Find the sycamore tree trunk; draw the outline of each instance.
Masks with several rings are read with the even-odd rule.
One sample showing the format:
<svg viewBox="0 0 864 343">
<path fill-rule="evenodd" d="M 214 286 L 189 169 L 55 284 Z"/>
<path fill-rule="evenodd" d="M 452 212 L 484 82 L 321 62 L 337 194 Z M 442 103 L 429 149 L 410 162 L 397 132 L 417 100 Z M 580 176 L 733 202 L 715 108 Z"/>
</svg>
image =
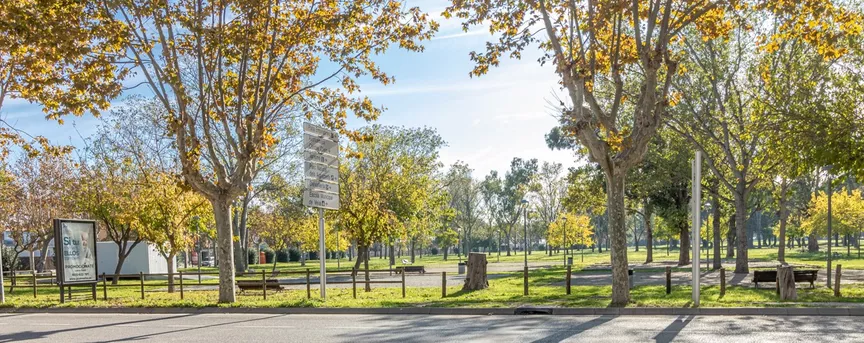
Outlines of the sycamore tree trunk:
<svg viewBox="0 0 864 343">
<path fill-rule="evenodd" d="M 176 271 L 176 253 L 172 253 L 166 257 L 166 259 L 168 270 L 168 293 L 173 293 L 175 290 L 175 286 L 174 275 Z"/>
<path fill-rule="evenodd" d="M 749 274 L 748 257 L 748 249 L 747 245 L 748 241 L 746 226 L 747 215 L 746 196 L 746 186 L 742 180 L 738 182 L 736 192 L 734 192 L 735 219 L 736 239 L 736 259 L 735 274 Z"/>
<path fill-rule="evenodd" d="M 627 247 L 627 235 L 625 223 L 626 217 L 625 211 L 624 192 L 625 170 L 617 171 L 607 172 L 607 201 L 609 238 L 611 242 L 612 284 L 612 302 L 613 306 L 624 306 L 628 304 L 630 299 L 628 272 Z"/>
<path fill-rule="evenodd" d="M 121 273 L 122 267 L 126 259 L 132 251 L 142 240 L 137 240 L 132 243 L 131 246 L 127 246 L 129 241 L 123 240 L 114 242 L 118 245 L 118 258 L 114 273 L 114 277 L 112 281 L 112 285 L 116 285 L 118 283 L 119 277 Z"/>
<path fill-rule="evenodd" d="M 778 255 L 777 260 L 782 264 L 786 264 L 785 260 L 786 238 L 786 229 L 788 217 L 788 212 L 786 204 L 786 188 L 785 181 L 781 188 L 778 204 L 779 204 L 779 236 L 778 240 L 782 243 L 778 247 Z"/>
<path fill-rule="evenodd" d="M 690 233 L 688 225 L 686 221 L 682 221 L 679 225 L 679 237 L 680 241 L 679 258 L 678 266 L 682 266 L 690 264 L 690 256 L 689 252 L 690 248 Z"/>
<path fill-rule="evenodd" d="M 649 263 L 653 262 L 653 230 L 651 220 L 652 213 L 654 208 L 647 197 L 644 201 L 643 209 L 644 213 L 643 217 L 644 225 L 646 232 L 646 254 L 647 254 L 645 263 Z"/>
<path fill-rule="evenodd" d="M 45 240 L 43 244 L 41 245 L 40 250 L 40 255 L 41 257 L 37 266 L 36 265 L 36 270 L 40 273 L 45 271 L 47 264 L 47 257 L 49 246 L 49 240 Z"/>
<path fill-rule="evenodd" d="M 721 213 L 719 200 L 716 194 L 712 198 L 713 222 L 712 220 L 713 252 L 713 269 L 717 270 L 721 268 L 721 260 L 720 256 L 721 252 L 721 223 L 720 219 Z"/>
<path fill-rule="evenodd" d="M 216 198 L 210 201 L 213 207 L 215 220 L 217 231 L 217 254 L 219 274 L 219 303 L 233 303 L 236 301 L 234 265 L 233 242 L 233 233 L 231 217 L 231 201 L 227 198 Z"/>
<path fill-rule="evenodd" d="M 735 215 L 731 215 L 729 222 L 729 229 L 727 233 L 727 251 L 726 258 L 733 258 L 735 255 L 735 237 L 737 234 L 735 227 Z"/>
<path fill-rule="evenodd" d="M 512 232 L 513 228 L 513 225 L 511 225 L 506 234 L 507 250 L 507 255 L 505 256 L 511 256 L 511 248 L 510 243 L 512 242 L 511 237 Z"/>
</svg>

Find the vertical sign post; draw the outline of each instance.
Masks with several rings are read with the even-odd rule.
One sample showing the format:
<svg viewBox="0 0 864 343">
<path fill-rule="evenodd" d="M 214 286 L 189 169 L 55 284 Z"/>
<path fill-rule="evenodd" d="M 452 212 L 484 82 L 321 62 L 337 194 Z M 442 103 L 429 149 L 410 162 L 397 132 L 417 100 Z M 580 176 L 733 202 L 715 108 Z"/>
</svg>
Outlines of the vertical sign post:
<svg viewBox="0 0 864 343">
<path fill-rule="evenodd" d="M 319 222 L 319 233 L 320 289 L 321 298 L 326 300 L 326 255 L 324 213 L 324 209 L 339 210 L 338 159 L 338 134 L 334 131 L 309 123 L 303 123 L 304 134 L 303 147 L 305 183 L 303 201 L 305 206 L 318 208 Z"/>
<path fill-rule="evenodd" d="M 700 235 L 701 217 L 701 151 L 696 150 L 695 157 L 693 164 L 692 194 L 691 198 L 692 204 L 691 210 L 692 214 L 692 259 L 692 301 L 695 307 L 699 307 L 700 291 L 700 247 L 701 239 Z"/>
</svg>

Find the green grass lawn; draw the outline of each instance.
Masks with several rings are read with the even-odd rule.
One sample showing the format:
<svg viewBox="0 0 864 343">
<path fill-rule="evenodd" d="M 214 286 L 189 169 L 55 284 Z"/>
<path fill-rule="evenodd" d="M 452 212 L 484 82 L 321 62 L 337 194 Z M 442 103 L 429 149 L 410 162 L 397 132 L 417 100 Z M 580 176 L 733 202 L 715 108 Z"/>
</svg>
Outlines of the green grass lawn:
<svg viewBox="0 0 864 343">
<path fill-rule="evenodd" d="M 825 266 L 827 242 L 823 240 L 820 244 L 820 252 L 809 253 L 798 248 L 786 248 L 786 259 L 788 263 L 818 266 Z M 572 253 L 575 267 L 582 267 L 599 264 L 609 264 L 610 258 L 607 249 L 600 253 L 586 249 L 583 253 L 576 249 Z M 841 247 L 832 247 L 832 252 L 841 254 L 833 258 L 834 264 L 842 264 L 844 269 L 864 269 L 864 258 L 859 259 L 856 249 L 852 248 L 850 256 L 846 254 L 847 248 Z M 455 267 L 459 261 L 459 255 L 449 255 L 446 262 L 442 254 L 421 256 L 416 254 L 414 265 L 421 265 L 432 268 L 448 267 Z M 563 252 L 556 252 L 550 256 L 544 251 L 533 251 L 528 256 L 528 261 L 534 264 L 553 266 L 563 266 L 564 262 Z M 777 247 L 765 247 L 748 249 L 748 258 L 753 261 L 773 262 L 777 260 Z M 667 249 L 665 245 L 655 247 L 653 257 L 654 262 L 677 261 L 679 256 L 678 248 Z M 318 260 L 308 260 L 304 267 L 299 262 L 277 263 L 276 269 L 282 271 L 303 271 L 307 269 L 314 271 L 318 269 Z M 511 256 L 507 256 L 505 251 L 500 256 L 494 252 L 487 257 L 489 263 L 520 263 L 524 261 L 524 253 L 520 252 L 511 252 Z M 647 253 L 644 246 L 640 246 L 637 252 L 632 246 L 628 248 L 628 263 L 633 264 L 644 263 Z M 326 262 L 328 271 L 349 270 L 354 267 L 354 261 L 329 259 Z M 368 266 L 374 270 L 383 270 L 389 268 L 389 259 L 372 256 Z M 254 264 L 249 267 L 255 270 L 272 270 L 273 263 L 262 265 Z M 724 263 L 734 263 L 734 259 L 726 259 L 726 250 L 725 246 L 720 250 Z M 402 259 L 410 260 L 410 256 L 396 257 L 396 266 L 402 265 Z M 211 267 L 202 267 L 201 271 L 214 272 L 218 269 Z M 196 272 L 197 267 L 182 269 L 191 272 Z M 706 249 L 702 249 L 702 259 L 707 258 Z M 462 256 L 463 262 L 466 257 Z"/>
<path fill-rule="evenodd" d="M 59 305 L 59 290 L 55 287 L 38 287 L 38 297 L 33 297 L 31 288 L 23 286 L 7 292 L 7 303 L 2 306 L 35 308 L 56 307 L 199 307 L 222 306 L 245 307 L 488 307 L 512 307 L 528 305 L 566 307 L 609 307 L 612 286 L 572 286 L 572 295 L 566 295 L 563 283 L 565 272 L 563 267 L 532 270 L 529 274 L 529 296 L 522 296 L 522 273 L 498 273 L 500 277 L 489 279 L 490 287 L 484 290 L 467 292 L 461 290 L 461 284 L 448 286 L 448 297 L 442 299 L 440 287 L 418 288 L 407 288 L 407 296 L 402 298 L 400 287 L 373 287 L 372 292 L 366 292 L 358 285 L 357 299 L 353 298 L 351 288 L 328 288 L 328 300 L 322 301 L 318 296 L 317 288 L 313 287 L 311 299 L 306 299 L 306 290 L 287 290 L 280 293 L 268 292 L 268 298 L 264 301 L 261 292 L 249 292 L 238 296 L 237 303 L 229 305 L 217 305 L 218 291 L 191 291 L 187 289 L 181 301 L 179 291 L 172 293 L 165 292 L 165 280 L 146 281 L 145 286 L 145 298 L 141 300 L 140 281 L 134 280 L 123 281 L 117 286 L 107 285 L 108 300 L 102 300 L 103 295 L 102 284 L 97 289 L 98 301 L 91 301 L 90 288 L 76 288 L 72 300 Z M 769 288 L 757 289 L 746 287 L 728 287 L 726 295 L 720 298 L 718 286 L 707 286 L 702 288 L 702 307 L 757 307 L 776 306 L 779 301 L 774 290 Z M 690 307 L 690 287 L 680 286 L 673 287 L 672 294 L 666 296 L 664 286 L 642 286 L 633 288 L 631 307 Z M 834 297 L 832 291 L 824 287 L 798 289 L 799 302 L 864 302 L 864 285 L 843 285 L 843 298 Z M 198 282 L 186 280 L 185 285 L 194 285 Z M 215 284 L 215 279 L 204 283 Z"/>
</svg>

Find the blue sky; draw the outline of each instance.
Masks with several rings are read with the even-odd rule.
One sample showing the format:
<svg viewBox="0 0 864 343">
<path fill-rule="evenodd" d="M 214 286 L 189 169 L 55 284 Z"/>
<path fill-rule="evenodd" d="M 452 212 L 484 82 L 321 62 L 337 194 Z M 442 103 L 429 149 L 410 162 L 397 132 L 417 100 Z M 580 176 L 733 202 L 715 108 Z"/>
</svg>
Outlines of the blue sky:
<svg viewBox="0 0 864 343">
<path fill-rule="evenodd" d="M 448 1 L 429 0 L 425 1 L 409 1 L 409 6 L 419 6 L 434 17 L 442 26 L 434 40 L 425 42 L 426 52 L 412 53 L 399 50 L 391 50 L 375 59 L 385 71 L 396 78 L 395 84 L 384 86 L 374 83 L 362 84 L 363 94 L 370 96 L 375 103 L 387 109 L 377 122 L 381 124 L 414 127 L 428 126 L 437 129 L 448 145 L 441 153 L 442 162 L 448 165 L 458 160 L 466 161 L 475 171 L 475 177 L 480 178 L 493 169 L 504 173 L 513 157 L 536 158 L 542 161 L 554 161 L 569 166 L 575 165 L 572 151 L 551 151 L 545 146 L 544 136 L 557 122 L 548 104 L 559 92 L 553 68 L 549 65 L 541 67 L 536 60 L 540 53 L 532 48 L 522 60 L 503 60 L 500 67 L 491 69 L 489 74 L 479 78 L 467 76 L 473 65 L 468 56 L 470 51 L 484 49 L 485 42 L 492 38 L 486 27 L 475 27 L 465 34 L 458 20 L 446 20 L 440 16 Z M 7 120 L 30 134 L 46 136 L 58 144 L 79 144 L 78 132 L 85 136 L 92 134 L 99 120 L 90 116 L 79 118 L 66 118 L 66 124 L 62 125 L 44 120 L 38 107 L 19 100 L 7 99 L 2 111 Z M 364 121 L 352 120 L 349 125 L 356 127 L 364 125 Z"/>
</svg>

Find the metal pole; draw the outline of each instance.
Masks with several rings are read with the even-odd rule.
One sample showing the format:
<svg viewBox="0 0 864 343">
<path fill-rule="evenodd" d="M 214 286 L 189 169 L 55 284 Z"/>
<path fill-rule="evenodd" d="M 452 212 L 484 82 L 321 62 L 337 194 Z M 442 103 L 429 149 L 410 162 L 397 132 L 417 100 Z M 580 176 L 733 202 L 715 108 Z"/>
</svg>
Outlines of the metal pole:
<svg viewBox="0 0 864 343">
<path fill-rule="evenodd" d="M 528 249 L 527 236 L 527 204 L 524 210 L 524 232 L 523 241 L 524 247 L 523 245 L 524 251 L 524 266 L 527 272 L 527 268 L 528 266 L 527 263 Z"/>
<path fill-rule="evenodd" d="M 326 253 L 325 240 L 324 217 L 324 209 L 319 207 L 319 250 L 320 272 L 319 280 L 320 282 L 320 292 L 322 300 L 326 298 L 326 266 L 325 268 L 326 260 L 325 261 Z"/>
<path fill-rule="evenodd" d="M 563 235 L 562 239 L 564 247 L 564 264 L 566 267 L 567 263 L 567 253 L 566 236 L 567 224 L 566 226 L 567 220 L 567 219 L 566 215 L 563 219 L 564 226 L 563 231 Z"/>
<path fill-rule="evenodd" d="M 5 289 L 3 277 L 2 258 L 3 242 L 0 242 L 0 304 L 6 303 L 5 302 Z M 61 296 L 61 303 L 62 301 L 62 294 Z M 62 291 L 62 286 L 61 289 Z"/>
<path fill-rule="evenodd" d="M 701 222 L 701 214 L 700 210 L 701 206 L 701 151 L 696 150 L 695 157 L 693 164 L 692 201 L 692 254 L 693 258 L 692 265 L 692 301 L 695 306 L 699 307 L 700 291 L 700 250 L 700 233 L 699 226 Z"/>
<path fill-rule="evenodd" d="M 832 196 L 833 190 L 831 186 L 832 182 L 829 168 L 827 179 L 827 233 L 828 237 L 827 252 L 827 287 L 832 288 L 831 280 L 832 260 L 831 244 L 832 234 Z"/>
</svg>

